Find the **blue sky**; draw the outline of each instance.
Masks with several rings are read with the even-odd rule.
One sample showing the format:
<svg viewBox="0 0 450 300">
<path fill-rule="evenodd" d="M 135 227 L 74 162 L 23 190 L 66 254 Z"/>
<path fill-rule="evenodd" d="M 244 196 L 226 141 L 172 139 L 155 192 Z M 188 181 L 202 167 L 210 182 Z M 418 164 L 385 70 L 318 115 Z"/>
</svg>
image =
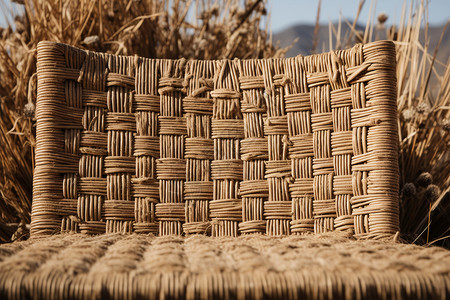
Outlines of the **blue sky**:
<svg viewBox="0 0 450 300">
<path fill-rule="evenodd" d="M 268 7 L 271 12 L 271 27 L 274 32 L 284 29 L 294 24 L 305 23 L 314 23 L 316 18 L 318 4 L 319 0 L 269 0 Z M 329 20 L 333 21 L 337 21 L 340 15 L 349 19 L 355 18 L 360 0 L 322 0 L 320 19 L 322 23 L 328 23 Z M 366 22 L 369 17 L 371 2 L 376 3 L 376 17 L 380 12 L 384 12 L 389 16 L 388 23 L 399 23 L 401 16 L 404 0 L 380 0 L 376 1 L 366 0 L 359 19 L 361 23 Z M 429 24 L 434 25 L 445 23 L 450 17 L 450 0 L 428 0 L 429 8 Z"/>
<path fill-rule="evenodd" d="M 271 13 L 271 26 L 274 33 L 290 26 L 301 23 L 314 23 L 316 17 L 319 0 L 268 0 L 268 8 Z M 348 19 L 352 19 L 356 14 L 359 0 L 322 0 L 320 19 L 322 23 L 328 23 L 329 20 L 333 21 L 337 21 L 340 15 Z M 389 17 L 388 23 L 398 23 L 400 19 L 402 10 L 403 0 L 380 0 L 376 1 L 366 0 L 360 18 L 361 23 L 366 22 L 369 16 L 371 3 L 376 3 L 376 15 L 381 12 L 385 12 Z M 429 21 L 431 25 L 444 24 L 450 17 L 450 0 L 428 0 L 429 6 Z M 3 10 L 8 9 L 8 4 L 6 8 L 4 3 L 10 2 L 7 0 L 0 0 L 0 26 L 5 26 L 5 14 Z"/>
</svg>

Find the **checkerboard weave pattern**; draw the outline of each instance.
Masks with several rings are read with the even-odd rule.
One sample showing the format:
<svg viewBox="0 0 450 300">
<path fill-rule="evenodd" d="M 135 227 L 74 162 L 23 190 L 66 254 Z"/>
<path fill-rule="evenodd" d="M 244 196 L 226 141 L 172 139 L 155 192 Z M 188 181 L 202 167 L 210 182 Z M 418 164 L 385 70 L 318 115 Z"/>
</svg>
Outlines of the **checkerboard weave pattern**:
<svg viewBox="0 0 450 300">
<path fill-rule="evenodd" d="M 391 42 L 383 41 L 364 45 L 357 45 L 350 49 L 305 57 L 252 60 L 218 60 L 214 61 L 149 59 L 90 52 L 51 42 L 41 42 L 38 47 L 37 141 L 31 230 L 33 235 L 72 232 L 95 234 L 119 232 L 152 233 L 156 235 L 208 234 L 214 236 L 234 236 L 258 232 L 272 236 L 335 231 L 349 231 L 359 238 L 379 238 L 391 235 L 398 231 L 398 186 L 395 48 Z"/>
</svg>

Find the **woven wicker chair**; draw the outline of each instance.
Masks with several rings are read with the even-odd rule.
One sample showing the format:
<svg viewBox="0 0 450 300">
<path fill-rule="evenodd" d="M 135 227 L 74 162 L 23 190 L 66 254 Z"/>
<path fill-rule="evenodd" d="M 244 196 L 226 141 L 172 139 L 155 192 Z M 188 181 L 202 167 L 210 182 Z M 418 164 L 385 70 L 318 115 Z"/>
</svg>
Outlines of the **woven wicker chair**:
<svg viewBox="0 0 450 300">
<path fill-rule="evenodd" d="M 233 298 L 246 299 L 310 297 L 315 299 L 336 298 L 444 298 L 450 294 L 450 256 L 448 251 L 438 248 L 423 248 L 395 243 L 393 239 L 398 230 L 398 189 L 395 48 L 391 42 L 383 41 L 318 55 L 285 59 L 200 61 L 146 59 L 89 52 L 50 42 L 41 42 L 38 47 L 38 84 L 36 146 L 31 233 L 32 240 L 0 246 L 0 296 L 19 299 L 166 298 Z"/>
</svg>

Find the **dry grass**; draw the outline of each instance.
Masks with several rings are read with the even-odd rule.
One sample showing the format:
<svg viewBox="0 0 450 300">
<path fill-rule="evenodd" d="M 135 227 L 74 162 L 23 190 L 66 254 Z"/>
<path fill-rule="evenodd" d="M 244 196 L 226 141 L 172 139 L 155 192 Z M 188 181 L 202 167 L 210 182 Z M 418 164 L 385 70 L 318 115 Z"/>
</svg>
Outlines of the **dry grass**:
<svg viewBox="0 0 450 300">
<path fill-rule="evenodd" d="M 120 54 L 164 58 L 191 57 L 207 59 L 282 57 L 287 49 L 276 49 L 268 38 L 269 31 L 260 27 L 266 13 L 263 1 L 256 0 L 243 2 L 238 0 L 220 1 L 220 6 L 216 1 L 188 0 L 183 1 L 121 0 L 112 1 L 22 0 L 25 14 L 15 20 L 14 29 L 8 28 L 0 32 L 0 165 L 0 223 L 21 222 L 25 224 L 30 222 L 32 169 L 34 138 L 33 117 L 35 98 L 35 51 L 37 43 L 42 40 L 53 40 L 92 50 Z M 395 27 L 386 28 L 384 17 L 368 20 L 365 32 L 352 31 L 343 40 L 338 38 L 335 49 L 349 46 L 356 41 L 367 42 L 382 38 L 394 39 L 398 50 L 397 61 L 400 150 L 399 157 L 401 169 L 402 199 L 401 226 L 405 239 L 423 244 L 432 241 L 436 244 L 448 246 L 449 216 L 450 155 L 448 151 L 450 119 L 449 110 L 450 88 L 450 63 L 435 60 L 434 45 L 420 43 L 420 26 L 426 23 L 427 10 L 425 5 L 411 1 L 409 6 L 404 9 L 402 21 Z M 1 229 L 0 240 L 8 240 L 11 232 Z M 349 27 L 354 28 L 365 1 L 361 1 L 354 23 Z M 341 28 L 330 27 L 330 34 L 339 37 Z"/>
</svg>

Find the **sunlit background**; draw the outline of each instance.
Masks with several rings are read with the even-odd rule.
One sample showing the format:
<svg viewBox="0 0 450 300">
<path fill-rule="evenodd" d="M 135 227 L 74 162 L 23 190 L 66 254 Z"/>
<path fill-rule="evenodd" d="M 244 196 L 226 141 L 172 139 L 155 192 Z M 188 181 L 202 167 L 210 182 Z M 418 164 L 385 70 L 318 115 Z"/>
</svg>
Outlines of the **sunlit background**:
<svg viewBox="0 0 450 300">
<path fill-rule="evenodd" d="M 271 14 L 271 28 L 275 33 L 296 24 L 308 24 L 315 23 L 319 1 L 317 0 L 270 0 L 268 4 L 269 10 Z M 324 24 L 338 21 L 340 16 L 352 22 L 358 9 L 359 0 L 322 0 L 320 14 L 320 22 Z M 382 0 L 374 1 L 366 0 L 361 11 L 359 21 L 360 25 L 366 23 L 372 13 L 376 16 L 382 12 L 386 13 L 389 18 L 387 24 L 395 24 L 399 23 L 402 13 L 402 8 L 405 2 L 401 0 Z M 450 17 L 450 0 L 428 0 L 428 9 L 429 17 L 428 22 L 432 25 L 440 25 L 446 22 Z M 410 3 L 407 3 L 405 8 L 408 12 Z M 375 8 L 371 11 L 372 4 Z"/>
<path fill-rule="evenodd" d="M 297 24 L 310 24 L 315 23 L 319 4 L 319 0 L 267 0 L 270 17 L 270 26 L 275 33 Z M 323 25 L 329 22 L 337 22 L 340 17 L 344 20 L 352 21 L 357 12 L 360 0 L 321 0 L 320 21 Z M 399 22 L 404 4 L 403 0 L 380 0 L 376 1 L 366 0 L 361 11 L 359 19 L 360 24 L 366 23 L 369 18 L 377 15 L 382 12 L 386 13 L 389 18 L 387 23 L 395 24 Z M 428 0 L 428 6 L 429 17 L 428 21 L 430 25 L 440 25 L 446 22 L 450 17 L 450 0 Z M 13 20 L 8 20 L 8 10 L 12 9 L 18 12 L 22 9 L 20 5 L 11 4 L 10 0 L 0 0 L 0 7 L 1 11 L 0 18 L 0 26 L 4 27 Z M 406 11 L 410 8 L 406 4 Z M 372 6 L 374 7 L 371 11 Z"/>
</svg>

